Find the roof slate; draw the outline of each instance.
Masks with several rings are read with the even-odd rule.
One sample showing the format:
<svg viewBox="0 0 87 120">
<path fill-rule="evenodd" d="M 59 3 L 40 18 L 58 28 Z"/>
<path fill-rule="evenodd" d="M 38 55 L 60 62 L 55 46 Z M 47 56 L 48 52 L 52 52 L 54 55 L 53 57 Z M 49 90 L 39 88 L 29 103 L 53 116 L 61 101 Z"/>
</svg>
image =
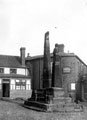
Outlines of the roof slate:
<svg viewBox="0 0 87 120">
<path fill-rule="evenodd" d="M 21 62 L 21 60 L 19 56 L 12 56 L 4 55 L 0 55 L 0 67 L 12 67 L 17 68 L 18 66 L 18 68 L 22 67 Z"/>
</svg>

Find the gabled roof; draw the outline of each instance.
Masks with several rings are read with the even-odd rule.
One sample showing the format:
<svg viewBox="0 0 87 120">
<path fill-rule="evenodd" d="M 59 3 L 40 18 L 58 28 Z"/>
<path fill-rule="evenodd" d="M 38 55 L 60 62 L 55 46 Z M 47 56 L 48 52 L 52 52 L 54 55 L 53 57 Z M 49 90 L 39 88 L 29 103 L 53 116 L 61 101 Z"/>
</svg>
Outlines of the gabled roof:
<svg viewBox="0 0 87 120">
<path fill-rule="evenodd" d="M 19 56 L 14 56 L 4 55 L 0 55 L 0 67 L 8 67 L 21 68 L 22 67 L 21 62 L 21 60 Z"/>
</svg>

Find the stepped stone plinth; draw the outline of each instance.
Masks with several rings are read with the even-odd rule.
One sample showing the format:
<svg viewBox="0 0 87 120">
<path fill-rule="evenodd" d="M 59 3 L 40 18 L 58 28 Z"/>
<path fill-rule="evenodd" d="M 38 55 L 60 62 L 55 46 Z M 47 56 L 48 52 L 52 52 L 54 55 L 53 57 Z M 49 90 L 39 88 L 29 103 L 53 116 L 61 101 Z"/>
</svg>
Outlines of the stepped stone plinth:
<svg viewBox="0 0 87 120">
<path fill-rule="evenodd" d="M 33 96 L 29 99 L 25 101 L 24 106 L 29 108 L 43 111 L 54 112 L 52 111 L 61 112 L 69 112 L 82 111 L 82 105 L 74 103 L 73 101 L 72 103 L 72 98 L 65 96 L 64 91 L 62 88 L 57 88 L 53 87 L 55 88 L 51 87 L 53 88 L 49 88 L 38 90 L 36 91 L 35 89 Z"/>
</svg>

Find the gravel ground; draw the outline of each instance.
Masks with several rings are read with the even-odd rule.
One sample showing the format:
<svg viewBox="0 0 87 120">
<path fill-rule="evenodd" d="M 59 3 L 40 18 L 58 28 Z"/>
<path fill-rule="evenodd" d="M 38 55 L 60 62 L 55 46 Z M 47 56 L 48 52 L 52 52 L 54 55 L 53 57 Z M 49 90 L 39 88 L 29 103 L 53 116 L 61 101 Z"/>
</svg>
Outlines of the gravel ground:
<svg viewBox="0 0 87 120">
<path fill-rule="evenodd" d="M 86 103 L 84 107 L 84 112 L 68 113 L 56 113 L 58 112 L 52 113 L 48 113 L 36 111 L 25 108 L 21 106 L 21 104 L 9 102 L 8 101 L 4 101 L 0 100 L 0 120 L 87 120 L 87 108 Z"/>
</svg>

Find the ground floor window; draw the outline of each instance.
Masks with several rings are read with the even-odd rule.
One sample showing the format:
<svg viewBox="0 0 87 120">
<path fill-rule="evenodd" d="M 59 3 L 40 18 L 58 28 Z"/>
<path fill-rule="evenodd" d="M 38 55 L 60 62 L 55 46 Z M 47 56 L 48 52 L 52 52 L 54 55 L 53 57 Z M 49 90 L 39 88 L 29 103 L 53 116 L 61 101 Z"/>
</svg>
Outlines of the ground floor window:
<svg viewBox="0 0 87 120">
<path fill-rule="evenodd" d="M 75 83 L 71 83 L 71 90 L 75 90 L 76 89 L 75 86 L 76 88 Z"/>
<path fill-rule="evenodd" d="M 31 80 L 30 79 L 26 80 L 25 79 L 21 80 L 22 79 L 15 79 L 17 80 L 13 79 L 12 79 L 10 83 L 10 89 L 12 90 L 16 90 L 14 89 L 19 90 L 31 90 Z"/>
<path fill-rule="evenodd" d="M 16 80 L 16 90 L 25 90 L 26 88 L 26 81 L 24 80 Z"/>
</svg>

